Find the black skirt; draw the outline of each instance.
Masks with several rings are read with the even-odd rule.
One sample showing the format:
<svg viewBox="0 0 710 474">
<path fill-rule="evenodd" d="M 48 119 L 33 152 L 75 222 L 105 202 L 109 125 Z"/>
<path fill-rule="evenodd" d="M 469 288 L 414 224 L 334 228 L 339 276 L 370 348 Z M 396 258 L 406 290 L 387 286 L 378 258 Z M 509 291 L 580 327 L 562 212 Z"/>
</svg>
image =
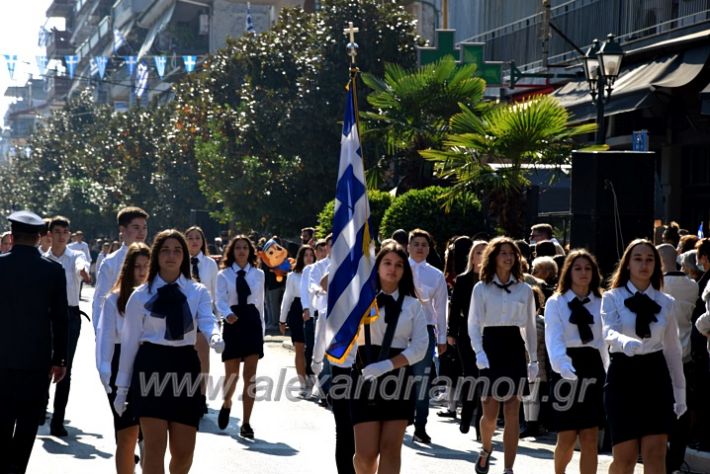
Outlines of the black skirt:
<svg viewBox="0 0 710 474">
<path fill-rule="evenodd" d="M 612 353 L 604 390 L 604 401 L 613 445 L 626 441 L 639 439 L 647 435 L 670 434 L 676 418 L 673 409 L 674 402 L 672 385 L 665 358 L 661 350 L 653 353 L 629 357 L 621 353 Z"/>
<path fill-rule="evenodd" d="M 564 380 L 559 373 L 551 371 L 549 416 L 546 425 L 552 431 L 574 431 L 603 426 L 605 421 L 603 398 L 603 389 L 606 376 L 599 350 L 591 347 L 567 348 L 567 354 L 571 359 L 578 379 L 574 381 Z"/>
<path fill-rule="evenodd" d="M 123 429 L 138 425 L 139 423 L 138 418 L 135 416 L 133 403 L 128 403 L 124 412 L 123 415 L 119 416 L 113 405 L 117 392 L 117 388 L 115 384 L 116 376 L 118 372 L 121 346 L 120 344 L 115 344 L 113 356 L 111 364 L 111 375 L 109 384 L 113 392 L 107 395 L 113 418 L 115 433 Z M 127 400 L 131 399 L 133 395 L 133 387 L 130 387 Z"/>
<path fill-rule="evenodd" d="M 133 394 L 131 401 L 134 405 L 134 411 L 137 418 L 150 417 L 197 427 L 203 408 L 200 389 L 200 361 L 193 345 L 176 347 L 159 345 L 150 343 L 142 343 L 136 356 L 132 381 Z"/>
<path fill-rule="evenodd" d="M 292 302 L 287 315 L 287 322 L 291 337 L 292 343 L 305 343 L 303 312 L 302 306 L 299 296 L 292 301 Z"/>
<path fill-rule="evenodd" d="M 251 355 L 258 355 L 261 359 L 263 356 L 263 334 L 261 318 L 258 309 L 252 304 L 241 306 L 236 305 L 231 307 L 232 311 L 238 319 L 235 323 L 231 324 L 225 322 L 223 325 L 223 339 L 225 343 L 225 349 L 222 354 L 222 361 L 237 359 L 242 359 Z"/>
<path fill-rule="evenodd" d="M 352 373 L 352 380 L 350 404 L 350 414 L 353 425 L 364 422 L 379 421 L 406 420 L 408 424 L 412 424 L 414 419 L 415 399 L 415 386 L 409 365 L 386 373 L 372 381 L 365 381 L 361 375 L 361 369 L 353 366 Z M 389 354 L 390 359 L 404 350 L 392 348 Z M 371 346 L 372 354 L 379 354 L 380 346 Z M 358 361 L 363 349 L 359 348 Z"/>
<path fill-rule="evenodd" d="M 527 370 L 525 346 L 518 326 L 492 326 L 484 328 L 482 337 L 483 347 L 489 362 L 490 368 L 480 370 L 478 382 L 481 388 L 482 399 L 490 396 L 499 401 L 506 401 L 516 396 L 520 398 L 528 394 Z"/>
</svg>

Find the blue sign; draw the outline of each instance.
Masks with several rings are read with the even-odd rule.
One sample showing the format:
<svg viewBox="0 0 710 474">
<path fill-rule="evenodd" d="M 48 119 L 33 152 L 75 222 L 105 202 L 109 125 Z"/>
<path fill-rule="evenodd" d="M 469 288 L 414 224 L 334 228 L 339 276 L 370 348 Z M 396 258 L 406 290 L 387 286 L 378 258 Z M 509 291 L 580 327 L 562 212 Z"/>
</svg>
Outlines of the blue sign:
<svg viewBox="0 0 710 474">
<path fill-rule="evenodd" d="M 638 131 L 632 131 L 632 151 L 649 151 L 649 139 L 647 130 L 642 130 Z"/>
</svg>

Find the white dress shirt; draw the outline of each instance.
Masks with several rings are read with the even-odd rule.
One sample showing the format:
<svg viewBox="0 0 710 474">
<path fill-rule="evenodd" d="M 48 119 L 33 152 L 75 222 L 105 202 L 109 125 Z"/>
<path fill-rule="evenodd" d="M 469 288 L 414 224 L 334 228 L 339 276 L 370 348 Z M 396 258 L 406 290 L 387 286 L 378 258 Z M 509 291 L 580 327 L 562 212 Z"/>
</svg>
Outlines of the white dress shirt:
<svg viewBox="0 0 710 474">
<path fill-rule="evenodd" d="M 151 316 L 145 305 L 157 294 L 157 290 L 168 284 L 157 274 L 153 281 L 152 288 L 146 283 L 137 288 L 130 297 L 127 303 L 121 335 L 121 351 L 118 374 L 116 380 L 116 387 L 130 387 L 135 358 L 141 343 L 146 342 L 159 345 L 175 347 L 195 346 L 198 328 L 208 341 L 214 336 L 219 336 L 219 329 L 212 311 L 212 305 L 209 293 L 205 286 L 181 275 L 176 281 L 181 291 L 187 299 L 193 320 L 193 329 L 185 333 L 182 340 L 165 340 L 166 319 Z"/>
<path fill-rule="evenodd" d="M 98 272 L 103 261 L 109 253 L 99 252 L 96 259 L 95 268 L 95 273 L 98 274 Z"/>
<path fill-rule="evenodd" d="M 125 316 L 118 313 L 117 303 L 118 299 L 118 293 L 112 291 L 105 299 L 96 335 L 96 365 L 100 374 L 104 374 L 111 375 L 111 365 L 114 353 L 114 346 L 121 343 L 121 337 Z"/>
<path fill-rule="evenodd" d="M 62 265 L 65 272 L 66 281 L 67 301 L 69 306 L 79 306 L 81 275 L 81 271 L 89 272 L 90 263 L 86 261 L 83 253 L 79 251 L 66 248 L 61 256 L 55 256 L 50 248 L 44 255 L 44 256 Z"/>
<path fill-rule="evenodd" d="M 217 275 L 219 271 L 217 263 L 212 258 L 205 256 L 201 250 L 196 257 L 198 258 L 198 269 L 200 282 L 205 285 L 209 292 L 213 302 L 216 300 L 216 289 Z"/>
<path fill-rule="evenodd" d="M 695 325 L 698 331 L 704 336 L 708 337 L 707 345 L 707 349 L 710 354 L 710 333 L 710 283 L 708 283 L 704 289 L 701 297 L 704 302 L 706 307 L 706 311 L 697 319 Z"/>
<path fill-rule="evenodd" d="M 128 246 L 123 244 L 120 248 L 106 257 L 98 270 L 92 305 L 92 322 L 96 333 L 104 300 L 114 285 L 117 280 L 127 252 Z"/>
<path fill-rule="evenodd" d="M 391 348 L 396 349 L 404 349 L 401 353 L 407 360 L 410 366 L 424 358 L 429 342 L 427 327 L 427 323 L 422 303 L 417 299 L 406 295 L 402 303 L 402 307 L 392 341 Z M 370 324 L 371 344 L 381 346 L 387 327 L 385 320 L 386 310 L 380 307 L 380 315 L 374 322 Z M 359 346 L 365 346 L 364 326 L 359 333 L 357 342 Z M 399 297 L 399 291 L 390 294 L 396 301 Z"/>
<path fill-rule="evenodd" d="M 428 325 L 433 325 L 435 329 L 437 344 L 446 344 L 446 327 L 448 316 L 448 294 L 446 281 L 442 272 L 429 264 L 425 260 L 420 263 L 415 262 L 412 258 L 409 258 L 409 263 L 412 269 L 416 290 L 419 297 L 423 304 L 425 317 Z"/>
<path fill-rule="evenodd" d="M 561 367 L 568 364 L 572 366 L 571 359 L 566 352 L 567 348 L 591 347 L 599 350 L 604 367 L 608 367 L 608 350 L 602 333 L 601 308 L 601 299 L 591 292 L 587 297 L 591 300 L 584 305 L 593 318 L 593 323 L 590 327 L 593 337 L 591 341 L 583 343 L 580 337 L 578 325 L 570 322 L 571 311 L 568 305 L 577 295 L 571 290 L 563 294 L 556 293 L 548 299 L 545 308 L 545 343 L 552 369 L 559 373 Z"/>
<path fill-rule="evenodd" d="M 323 289 L 320 282 L 325 275 L 329 270 L 330 258 L 326 257 L 306 267 L 303 274 L 300 287 L 301 301 L 304 310 L 309 308 L 312 318 L 317 310 L 322 317 L 327 311 L 327 293 Z M 306 302 L 303 301 L 306 296 Z"/>
<path fill-rule="evenodd" d="M 285 290 L 281 304 L 280 315 L 280 322 L 285 323 L 287 320 L 288 313 L 295 298 L 300 298 L 300 287 L 302 279 L 302 273 L 290 272 L 287 277 L 286 281 Z"/>
<path fill-rule="evenodd" d="M 699 293 L 698 283 L 689 278 L 682 272 L 669 272 L 664 275 L 664 280 L 663 291 L 671 296 L 675 299 L 675 314 L 677 321 L 682 352 L 683 363 L 690 362 L 691 358 L 691 348 L 690 339 L 692 327 L 692 319 Z"/>
<path fill-rule="evenodd" d="M 84 241 L 79 242 L 73 242 L 68 244 L 67 247 L 73 250 L 82 252 L 84 255 L 86 260 L 90 264 L 92 260 L 89 245 Z"/>
<path fill-rule="evenodd" d="M 483 351 L 482 333 L 485 327 L 514 326 L 519 327 L 530 361 L 537 361 L 537 348 L 536 313 L 533 293 L 531 287 L 523 282 L 516 282 L 509 287 L 510 294 L 503 289 L 497 287 L 494 283 L 502 284 L 496 274 L 491 283 L 479 281 L 474 287 L 469 308 L 468 325 L 472 348 L 477 353 Z M 514 281 L 512 275 L 509 281 Z"/>
<path fill-rule="evenodd" d="M 217 289 L 215 302 L 215 306 L 220 317 L 224 319 L 232 313 L 231 306 L 238 305 L 238 297 L 236 289 L 236 284 L 237 272 L 241 268 L 235 263 L 230 267 L 219 271 L 217 279 Z M 253 304 L 258 310 L 262 323 L 262 333 L 265 334 L 264 306 L 264 291 L 265 277 L 263 271 L 248 264 L 244 269 L 246 273 L 245 278 L 251 292 L 247 299 L 247 304 Z"/>
<path fill-rule="evenodd" d="M 682 363 L 682 352 L 679 338 L 677 320 L 674 313 L 675 302 L 672 297 L 650 286 L 641 293 L 645 294 L 661 306 L 660 312 L 655 315 L 657 322 L 651 322 L 649 326 L 651 334 L 649 338 L 640 339 L 636 333 L 636 314 L 624 305 L 624 301 L 635 294 L 638 290 L 629 280 L 624 287 L 614 288 L 603 294 L 601 313 L 603 324 L 603 333 L 612 353 L 623 352 L 624 346 L 629 340 L 636 340 L 641 342 L 641 348 L 635 353 L 639 355 L 652 353 L 662 350 L 669 370 L 674 389 L 685 389 L 685 380 Z"/>
</svg>

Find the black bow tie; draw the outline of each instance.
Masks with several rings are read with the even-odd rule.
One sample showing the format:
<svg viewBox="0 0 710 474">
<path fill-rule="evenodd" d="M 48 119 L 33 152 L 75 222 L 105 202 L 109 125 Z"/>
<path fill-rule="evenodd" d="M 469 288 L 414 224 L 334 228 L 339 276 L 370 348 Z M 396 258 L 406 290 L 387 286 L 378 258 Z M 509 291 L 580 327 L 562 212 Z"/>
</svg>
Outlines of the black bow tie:
<svg viewBox="0 0 710 474">
<path fill-rule="evenodd" d="M 198 257 L 191 257 L 192 271 L 192 276 L 195 281 L 200 282 L 199 269 L 198 265 L 199 261 Z"/>
<path fill-rule="evenodd" d="M 636 314 L 636 331 L 637 337 L 644 338 L 651 338 L 650 323 L 659 321 L 655 315 L 660 312 L 661 306 L 648 296 L 637 291 L 633 296 L 625 299 L 624 303 L 627 308 Z"/>
<path fill-rule="evenodd" d="M 591 301 L 588 297 L 581 300 L 576 297 L 567 304 L 571 311 L 571 315 L 569 319 L 569 322 L 577 325 L 582 343 L 585 344 L 593 340 L 593 334 L 590 326 L 594 323 L 593 315 L 588 310 L 585 305 L 587 303 Z"/>
<path fill-rule="evenodd" d="M 511 294 L 511 292 L 508 288 L 516 283 L 514 280 L 512 280 L 505 284 L 501 284 L 495 281 L 493 281 L 494 285 L 501 289 L 505 291 L 506 293 Z"/>
<path fill-rule="evenodd" d="M 390 295 L 381 292 L 377 296 L 377 302 L 378 308 L 385 310 L 385 323 L 389 324 L 395 317 L 398 311 L 396 302 L 394 298 Z"/>
<path fill-rule="evenodd" d="M 156 295 L 145 304 L 145 308 L 149 311 L 151 316 L 166 320 L 165 340 L 183 340 L 185 333 L 194 329 L 194 324 L 187 299 L 180 289 L 178 283 L 170 283 L 158 289 Z"/>
</svg>

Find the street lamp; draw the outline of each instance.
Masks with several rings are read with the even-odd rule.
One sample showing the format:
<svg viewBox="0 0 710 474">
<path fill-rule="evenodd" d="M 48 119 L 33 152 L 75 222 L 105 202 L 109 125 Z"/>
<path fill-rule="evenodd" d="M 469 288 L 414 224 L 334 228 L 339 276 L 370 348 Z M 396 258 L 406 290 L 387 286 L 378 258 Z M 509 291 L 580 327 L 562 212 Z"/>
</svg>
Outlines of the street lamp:
<svg viewBox="0 0 710 474">
<path fill-rule="evenodd" d="M 591 46 L 582 58 L 582 62 L 586 79 L 589 85 L 592 101 L 597 105 L 597 129 L 595 139 L 596 144 L 603 144 L 605 140 L 606 129 L 605 125 L 604 106 L 612 94 L 614 83 L 618 76 L 624 52 L 619 43 L 615 40 L 614 35 L 610 33 L 604 43 L 600 45 L 598 40 L 594 39 Z"/>
</svg>

